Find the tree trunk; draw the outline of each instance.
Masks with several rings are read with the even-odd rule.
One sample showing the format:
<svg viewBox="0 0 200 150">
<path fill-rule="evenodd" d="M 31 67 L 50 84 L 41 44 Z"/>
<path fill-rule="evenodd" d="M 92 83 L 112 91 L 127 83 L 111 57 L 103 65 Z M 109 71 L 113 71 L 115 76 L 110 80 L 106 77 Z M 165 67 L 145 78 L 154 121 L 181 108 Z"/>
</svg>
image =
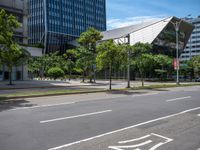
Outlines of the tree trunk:
<svg viewBox="0 0 200 150">
<path fill-rule="evenodd" d="M 92 76 L 90 76 L 90 83 L 92 83 Z"/>
<path fill-rule="evenodd" d="M 71 71 L 70 69 L 69 80 L 70 82 L 71 80 Z"/>
<path fill-rule="evenodd" d="M 161 81 L 163 81 L 164 77 L 164 73 L 162 72 L 161 71 Z M 163 72 L 164 71 L 164 67 L 162 65 L 162 70 Z"/>
<path fill-rule="evenodd" d="M 85 73 L 83 72 L 82 82 L 84 83 L 85 81 Z"/>
<path fill-rule="evenodd" d="M 144 87 L 144 77 L 142 77 L 142 87 Z"/>
<path fill-rule="evenodd" d="M 12 85 L 12 67 L 9 67 L 9 85 Z"/>
<path fill-rule="evenodd" d="M 144 76 L 142 72 L 141 75 L 142 87 L 144 87 Z"/>
<path fill-rule="evenodd" d="M 109 72 L 109 90 L 113 89 L 112 88 L 112 65 L 110 63 Z"/>
</svg>

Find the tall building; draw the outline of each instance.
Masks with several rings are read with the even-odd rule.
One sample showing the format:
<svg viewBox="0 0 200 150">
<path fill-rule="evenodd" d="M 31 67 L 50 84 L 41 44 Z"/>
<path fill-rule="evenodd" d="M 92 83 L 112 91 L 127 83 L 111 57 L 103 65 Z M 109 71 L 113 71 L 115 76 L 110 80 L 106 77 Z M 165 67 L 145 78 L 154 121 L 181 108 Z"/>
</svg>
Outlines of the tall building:
<svg viewBox="0 0 200 150">
<path fill-rule="evenodd" d="M 183 61 L 190 60 L 191 58 L 195 56 L 200 55 L 200 16 L 196 17 L 198 18 L 186 18 L 185 20 L 193 24 L 195 28 L 192 33 L 190 38 L 185 49 L 180 58 L 182 62 Z"/>
<path fill-rule="evenodd" d="M 14 39 L 12 39 L 20 45 L 27 45 L 28 43 L 28 32 L 27 21 L 28 17 L 27 6 L 27 0 L 0 0 L 0 10 L 3 9 L 5 10 L 7 14 L 11 14 L 16 17 L 17 20 L 21 23 L 21 27 L 17 29 L 16 30 L 14 33 Z M 28 72 L 27 67 L 26 65 L 22 65 L 18 66 L 17 65 L 13 67 L 12 74 L 12 79 L 15 80 L 27 80 L 28 78 Z M 7 80 L 11 77 L 9 77 L 9 72 L 7 66 L 3 64 L 0 64 L 0 81 L 3 80 Z M 23 48 L 24 48 L 34 57 L 42 56 L 42 50 L 38 48 L 24 46 Z"/>
<path fill-rule="evenodd" d="M 28 44 L 28 39 L 27 30 L 28 32 L 27 25 L 27 20 L 28 16 L 27 11 L 27 0 L 0 0 L 0 9 L 4 9 L 8 14 L 11 14 L 15 16 L 17 20 L 21 23 L 22 26 L 18 29 L 16 31 L 14 34 L 14 39 L 17 43 L 22 44 Z"/>
<path fill-rule="evenodd" d="M 106 5 L 105 0 L 28 0 L 29 17 L 28 22 L 29 43 L 33 45 L 35 44 L 42 43 L 44 46 L 44 53 L 48 53 L 53 52 L 59 50 L 62 54 L 69 47 L 71 42 L 80 36 L 81 33 L 87 30 L 88 27 L 93 27 L 101 31 L 106 31 Z"/>
</svg>

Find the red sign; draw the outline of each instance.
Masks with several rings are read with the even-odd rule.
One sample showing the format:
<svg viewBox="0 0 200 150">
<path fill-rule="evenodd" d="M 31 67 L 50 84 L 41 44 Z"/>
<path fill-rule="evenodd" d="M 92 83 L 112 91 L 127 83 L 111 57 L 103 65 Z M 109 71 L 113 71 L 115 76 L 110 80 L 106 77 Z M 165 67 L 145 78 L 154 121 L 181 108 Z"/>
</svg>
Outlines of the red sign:
<svg viewBox="0 0 200 150">
<path fill-rule="evenodd" d="M 174 59 L 173 64 L 175 70 L 179 70 L 180 66 L 180 64 L 179 59 Z"/>
</svg>

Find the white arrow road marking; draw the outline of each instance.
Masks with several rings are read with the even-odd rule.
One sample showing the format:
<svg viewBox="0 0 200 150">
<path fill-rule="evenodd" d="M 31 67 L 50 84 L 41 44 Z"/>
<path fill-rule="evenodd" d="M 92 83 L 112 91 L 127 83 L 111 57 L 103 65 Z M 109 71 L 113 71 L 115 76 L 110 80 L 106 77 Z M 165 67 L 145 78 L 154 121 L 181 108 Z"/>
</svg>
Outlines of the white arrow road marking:
<svg viewBox="0 0 200 150">
<path fill-rule="evenodd" d="M 182 97 L 168 100 L 165 101 L 167 102 L 171 102 L 185 99 L 190 99 L 191 97 L 192 96 L 188 96 L 186 97 Z"/>
<path fill-rule="evenodd" d="M 131 126 L 116 130 L 102 134 L 98 135 L 85 139 L 77 141 L 63 145 L 47 149 L 50 150 L 59 150 L 59 149 L 68 147 L 78 144 L 92 140 L 99 138 L 104 137 L 108 135 L 109 135 L 120 132 L 130 129 L 144 125 L 152 123 L 158 121 L 163 120 L 177 116 L 200 109 L 200 107 L 196 107 L 196 108 L 189 109 L 184 111 L 182 111 L 178 113 L 173 114 L 166 116 L 158 118 L 144 122 L 137 124 Z"/>
<path fill-rule="evenodd" d="M 154 146 L 150 149 L 148 150 L 154 150 L 163 145 L 173 141 L 173 139 L 168 138 L 154 133 L 150 133 L 153 135 L 166 139 L 166 141 L 164 142 L 158 143 L 158 144 Z"/>
<path fill-rule="evenodd" d="M 135 148 L 146 145 L 153 142 L 151 141 L 153 140 L 149 140 L 147 141 L 136 145 L 122 146 L 109 146 L 108 148 L 116 150 L 123 150 L 127 148 Z"/>
<path fill-rule="evenodd" d="M 40 123 L 46 123 L 58 121 L 70 119 L 83 117 L 88 116 L 100 114 L 110 112 L 113 110 L 104 110 L 106 111 L 102 111 L 90 113 L 84 114 L 73 116 L 66 117 L 53 119 L 49 120 L 40 121 Z"/>
<path fill-rule="evenodd" d="M 138 141 L 149 137 L 152 135 L 148 135 L 138 138 L 130 140 L 124 141 L 117 142 L 120 144 L 125 144 L 126 143 Z"/>
<path fill-rule="evenodd" d="M 155 145 L 151 148 L 148 150 L 155 150 L 159 147 L 161 147 L 161 146 L 170 142 L 174 140 L 154 133 L 150 133 L 152 134 L 148 135 L 138 138 L 126 141 L 121 141 L 117 143 L 120 144 L 125 144 L 141 140 L 151 137 L 151 136 L 155 136 L 165 140 L 165 142 L 161 142 Z M 111 146 L 107 147 L 110 149 L 117 150 L 123 150 L 129 148 L 138 148 L 134 150 L 139 150 L 139 147 L 149 144 L 153 142 L 152 140 L 146 140 L 148 141 L 139 144 L 131 145 L 127 145 L 115 146 Z"/>
</svg>

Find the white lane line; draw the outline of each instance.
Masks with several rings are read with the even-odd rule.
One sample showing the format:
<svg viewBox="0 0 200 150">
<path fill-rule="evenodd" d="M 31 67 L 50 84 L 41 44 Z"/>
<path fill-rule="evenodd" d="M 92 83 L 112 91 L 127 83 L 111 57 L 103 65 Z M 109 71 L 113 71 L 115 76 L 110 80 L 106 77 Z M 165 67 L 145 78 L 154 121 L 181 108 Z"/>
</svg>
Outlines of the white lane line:
<svg viewBox="0 0 200 150">
<path fill-rule="evenodd" d="M 124 141 L 117 142 L 120 144 L 124 144 L 137 141 L 150 137 L 152 135 L 148 135 L 138 138 L 130 140 Z"/>
<path fill-rule="evenodd" d="M 166 102 L 170 102 L 182 100 L 186 99 L 190 99 L 191 97 L 192 96 L 188 96 L 186 97 L 181 97 L 168 100 L 166 100 Z"/>
<path fill-rule="evenodd" d="M 52 107 L 56 106 L 67 105 L 73 104 L 76 102 L 66 102 L 68 103 L 63 103 L 53 104 L 43 105 L 28 107 L 22 107 L 14 109 L 8 110 L 11 111 L 19 110 L 32 109 L 39 108 L 48 107 Z"/>
<path fill-rule="evenodd" d="M 200 117 L 200 114 L 196 115 Z"/>
<path fill-rule="evenodd" d="M 85 142 L 99 138 L 109 135 L 123 131 L 137 127 L 147 124 L 162 120 L 166 119 L 180 115 L 193 111 L 198 110 L 200 109 L 200 107 L 196 107 L 196 108 L 189 109 L 181 112 L 166 116 L 151 120 L 144 122 L 131 126 L 117 130 L 106 133 L 92 137 L 78 141 L 70 143 L 56 147 L 48 149 L 49 150 L 59 150 L 59 149 L 68 147 L 76 144 L 81 144 L 79 143 Z"/>
<path fill-rule="evenodd" d="M 88 116 L 94 115 L 101 114 L 113 111 L 111 110 L 104 110 L 106 111 L 102 111 L 90 113 L 84 114 L 73 116 L 59 118 L 48 120 L 40 121 L 40 123 L 46 123 L 58 121 L 70 119 L 83 117 Z"/>
</svg>

